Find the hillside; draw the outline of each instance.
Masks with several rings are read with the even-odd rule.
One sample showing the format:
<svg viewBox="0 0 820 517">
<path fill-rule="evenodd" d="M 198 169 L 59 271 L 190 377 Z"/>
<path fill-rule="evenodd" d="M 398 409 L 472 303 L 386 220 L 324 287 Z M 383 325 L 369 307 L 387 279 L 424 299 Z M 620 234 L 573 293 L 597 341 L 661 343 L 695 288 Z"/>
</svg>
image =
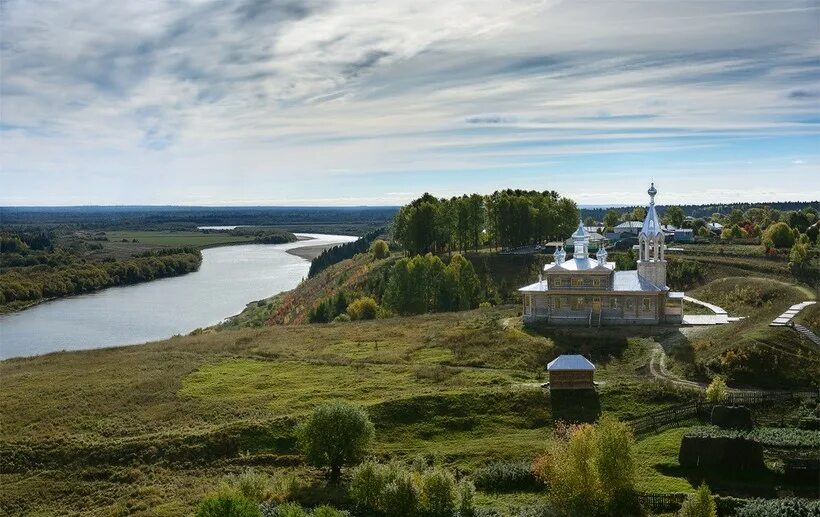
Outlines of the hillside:
<svg viewBox="0 0 820 517">
<path fill-rule="evenodd" d="M 814 298 L 813 292 L 805 287 L 770 278 L 744 276 L 720 278 L 687 293 L 695 298 L 724 307 L 731 315 L 744 316 L 741 321 L 722 326 L 682 329 L 681 333 L 665 342 L 676 370 L 696 380 L 706 380 L 716 374 L 726 375 L 735 385 L 751 385 L 769 387 L 785 387 L 797 385 L 814 385 L 820 377 L 820 356 L 814 344 L 802 340 L 797 333 L 787 328 L 768 326 L 771 321 L 793 304 Z M 687 304 L 685 310 L 692 305 Z"/>
<path fill-rule="evenodd" d="M 102 515 L 125 512 L 172 516 L 188 512 L 200 497 L 218 484 L 223 475 L 253 464 L 266 471 L 290 465 L 314 489 L 306 494 L 308 504 L 322 486 L 319 473 L 303 466 L 294 446 L 293 425 L 297 418 L 321 401 L 343 398 L 366 405 L 377 426 L 377 455 L 411 459 L 417 453 L 433 454 L 446 464 L 469 471 L 492 459 L 529 458 L 541 447 L 555 418 L 592 418 L 603 410 L 625 420 L 692 397 L 651 382 L 646 369 L 651 338 L 630 340 L 614 355 L 602 358 L 597 376 L 602 384 L 594 400 L 559 397 L 533 386 L 544 381 L 543 365 L 560 350 L 552 339 L 520 331 L 513 310 L 500 308 L 343 324 L 281 325 L 191 335 L 143 345 L 10 360 L 0 363 L 0 414 L 4 415 L 0 444 L 3 459 L 0 506 L 7 513 L 51 512 Z M 481 496 L 489 504 L 497 500 L 489 493 Z"/>
</svg>

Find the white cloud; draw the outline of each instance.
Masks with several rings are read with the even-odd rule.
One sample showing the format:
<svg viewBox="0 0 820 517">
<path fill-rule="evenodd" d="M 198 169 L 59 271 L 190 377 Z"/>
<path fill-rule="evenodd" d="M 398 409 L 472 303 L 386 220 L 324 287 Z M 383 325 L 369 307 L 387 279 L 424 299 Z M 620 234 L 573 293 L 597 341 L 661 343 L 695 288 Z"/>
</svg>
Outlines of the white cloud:
<svg viewBox="0 0 820 517">
<path fill-rule="evenodd" d="M 712 2 L 428 1 L 423 2 L 291 0 L 98 2 L 10 2 L 2 3 L 2 97 L 1 202 L 56 203 L 62 196 L 87 202 L 186 202 L 251 196 L 238 181 L 274 188 L 269 199 L 360 199 L 327 189 L 323 182 L 368 175 L 374 178 L 375 197 L 390 199 L 392 174 L 416 172 L 441 191 L 473 190 L 457 172 L 513 169 L 545 180 L 564 181 L 556 172 L 573 159 L 596 159 L 599 167 L 610 167 L 603 155 L 647 156 L 661 164 L 672 151 L 687 153 L 696 161 L 702 148 L 719 146 L 730 139 L 816 136 L 816 98 L 820 47 L 816 42 L 817 5 L 807 1 Z M 603 180 L 593 187 L 609 193 L 612 185 Z M 60 186 L 53 195 L 43 192 L 42 185 Z"/>
</svg>

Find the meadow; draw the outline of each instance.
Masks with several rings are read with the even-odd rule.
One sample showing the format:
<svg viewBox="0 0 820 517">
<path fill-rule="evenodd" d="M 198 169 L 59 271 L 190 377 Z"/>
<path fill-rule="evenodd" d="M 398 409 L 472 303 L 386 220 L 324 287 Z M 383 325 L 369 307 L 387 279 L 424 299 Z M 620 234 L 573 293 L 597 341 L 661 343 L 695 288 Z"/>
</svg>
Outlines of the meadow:
<svg viewBox="0 0 820 517">
<path fill-rule="evenodd" d="M 36 512 L 109 514 L 124 507 L 137 514 L 172 514 L 187 511 L 226 474 L 252 464 L 268 470 L 287 468 L 321 486 L 321 475 L 304 466 L 294 448 L 293 425 L 322 400 L 347 399 L 366 406 L 377 428 L 376 456 L 412 459 L 417 454 L 431 455 L 443 464 L 468 472 L 494 459 L 531 459 L 544 444 L 555 420 L 593 419 L 603 411 L 627 419 L 688 400 L 693 395 L 651 381 L 645 369 L 653 337 L 619 340 L 601 358 L 596 396 L 552 395 L 538 386 L 545 381 L 543 364 L 558 352 L 562 341 L 520 329 L 514 308 L 500 308 L 354 323 L 268 327 L 204 332 L 145 345 L 8 360 L 0 363 L 4 389 L 0 393 L 2 471 L 0 507 L 9 513 Z M 640 482 L 650 486 L 657 474 L 648 469 Z M 483 493 L 482 498 L 490 505 L 496 496 Z"/>
</svg>

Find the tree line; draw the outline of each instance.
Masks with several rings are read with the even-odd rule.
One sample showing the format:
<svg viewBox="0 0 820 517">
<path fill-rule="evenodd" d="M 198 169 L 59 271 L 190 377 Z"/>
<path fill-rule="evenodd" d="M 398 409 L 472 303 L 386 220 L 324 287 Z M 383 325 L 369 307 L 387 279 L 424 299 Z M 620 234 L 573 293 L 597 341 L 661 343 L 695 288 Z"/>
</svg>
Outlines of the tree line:
<svg viewBox="0 0 820 517">
<path fill-rule="evenodd" d="M 36 302 L 44 299 L 84 293 L 108 287 L 129 284 L 182 274 L 197 270 L 202 262 L 201 253 L 196 249 L 187 247 L 150 252 L 125 260 L 111 260 L 95 262 L 76 261 L 56 266 L 42 265 L 31 267 L 24 270 L 10 269 L 0 273 L 0 306 L 11 304 L 17 305 Z"/>
<path fill-rule="evenodd" d="M 350 258 L 358 254 L 367 252 L 375 239 L 385 232 L 385 228 L 382 227 L 368 233 L 362 237 L 355 241 L 335 246 L 325 250 L 319 255 L 312 260 L 308 274 L 308 278 L 311 278 L 330 266 Z"/>
<path fill-rule="evenodd" d="M 573 200 L 562 197 L 555 191 L 528 191 L 507 189 L 487 196 L 475 194 L 449 198 L 437 198 L 427 193 L 400 209 L 394 220 L 393 236 L 410 255 L 419 254 L 474 250 L 488 244 L 498 247 L 512 247 L 568 237 L 577 225 L 579 220 L 578 208 Z"/>
</svg>

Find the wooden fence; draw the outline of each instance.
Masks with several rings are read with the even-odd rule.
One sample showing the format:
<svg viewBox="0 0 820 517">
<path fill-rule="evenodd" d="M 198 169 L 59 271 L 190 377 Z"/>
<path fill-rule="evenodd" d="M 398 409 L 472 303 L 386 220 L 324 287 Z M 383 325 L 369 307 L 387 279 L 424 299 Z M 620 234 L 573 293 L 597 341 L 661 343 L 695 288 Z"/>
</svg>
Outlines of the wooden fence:
<svg viewBox="0 0 820 517">
<path fill-rule="evenodd" d="M 712 406 L 701 399 L 695 401 L 660 410 L 641 416 L 629 421 L 634 433 L 637 435 L 657 430 L 669 425 L 696 418 L 708 418 Z M 755 391 L 730 392 L 725 403 L 732 405 L 753 405 L 779 401 L 790 400 L 807 397 L 817 397 L 817 392 L 777 392 Z"/>
<path fill-rule="evenodd" d="M 687 493 L 652 493 L 638 492 L 637 496 L 640 503 L 643 508 L 651 510 L 653 512 L 668 512 L 678 510 L 687 497 Z"/>
</svg>

